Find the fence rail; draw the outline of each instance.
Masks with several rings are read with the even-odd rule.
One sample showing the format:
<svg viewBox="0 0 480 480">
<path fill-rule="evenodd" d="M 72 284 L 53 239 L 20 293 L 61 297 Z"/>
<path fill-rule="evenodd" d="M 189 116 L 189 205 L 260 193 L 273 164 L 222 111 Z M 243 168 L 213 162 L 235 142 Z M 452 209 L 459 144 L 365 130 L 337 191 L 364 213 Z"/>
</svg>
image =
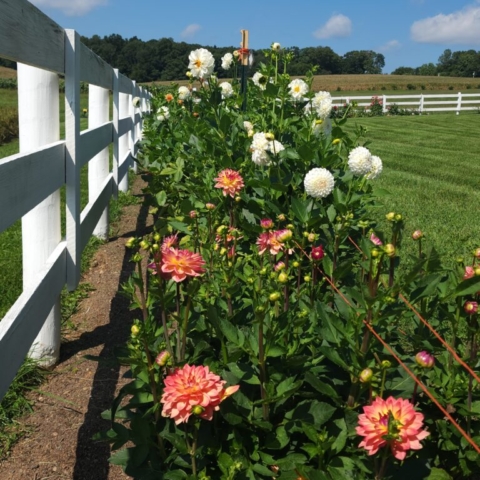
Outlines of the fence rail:
<svg viewBox="0 0 480 480">
<path fill-rule="evenodd" d="M 360 107 L 364 107 L 368 110 L 371 105 L 373 97 L 382 102 L 382 111 L 387 114 L 390 106 L 396 105 L 401 108 L 409 108 L 417 110 L 420 112 L 440 112 L 453 111 L 457 112 L 466 111 L 474 111 L 480 109 L 480 93 L 465 93 L 459 92 L 456 94 L 416 94 L 361 96 L 335 96 L 332 98 L 334 107 L 347 104 L 354 102 Z"/>
<path fill-rule="evenodd" d="M 132 105 L 133 96 L 141 98 L 139 111 L 150 111 L 150 96 L 148 92 L 110 66 L 80 42 L 80 36 L 73 30 L 65 30 L 26 0 L 0 0 L 0 57 L 18 62 L 18 85 L 20 138 L 20 153 L 0 160 L 0 233 L 22 217 L 23 293 L 0 322 L 0 399 L 2 398 L 27 354 L 39 359 L 47 365 L 58 361 L 60 341 L 60 319 L 59 296 L 65 284 L 72 291 L 79 283 L 81 253 L 92 234 L 105 239 L 108 235 L 108 206 L 111 196 L 128 189 L 128 171 L 132 164 L 132 154 L 141 135 L 142 116 Z M 89 83 L 89 129 L 80 132 L 80 81 Z M 65 140 L 59 140 L 58 75 L 65 76 Z M 80 208 L 80 168 L 89 163 L 89 202 L 82 212 Z M 62 239 L 60 232 L 60 203 L 59 188 L 66 185 L 66 238 Z M 109 93 L 113 92 L 113 120 L 109 120 Z M 113 143 L 113 168 L 109 168 L 109 147 Z"/>
</svg>

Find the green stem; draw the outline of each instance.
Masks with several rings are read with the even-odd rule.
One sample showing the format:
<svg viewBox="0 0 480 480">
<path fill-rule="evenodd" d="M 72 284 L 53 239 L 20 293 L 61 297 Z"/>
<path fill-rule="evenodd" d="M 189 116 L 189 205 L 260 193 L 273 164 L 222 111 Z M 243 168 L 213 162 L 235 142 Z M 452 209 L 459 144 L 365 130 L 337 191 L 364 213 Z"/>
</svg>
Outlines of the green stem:
<svg viewBox="0 0 480 480">
<path fill-rule="evenodd" d="M 182 335 L 181 356 L 181 361 L 185 360 L 186 348 L 187 339 L 188 319 L 190 310 L 191 302 L 191 298 L 192 297 L 188 296 L 187 303 L 185 309 L 184 321 L 183 324 L 182 331 L 183 337 Z"/>
<path fill-rule="evenodd" d="M 263 315 L 258 317 L 259 321 L 259 358 L 260 380 L 260 390 L 262 401 L 263 420 L 268 421 L 269 411 L 267 401 L 267 395 L 265 387 L 267 379 L 266 367 L 265 363 L 264 340 L 264 334 L 263 325 L 264 319 Z"/>
</svg>

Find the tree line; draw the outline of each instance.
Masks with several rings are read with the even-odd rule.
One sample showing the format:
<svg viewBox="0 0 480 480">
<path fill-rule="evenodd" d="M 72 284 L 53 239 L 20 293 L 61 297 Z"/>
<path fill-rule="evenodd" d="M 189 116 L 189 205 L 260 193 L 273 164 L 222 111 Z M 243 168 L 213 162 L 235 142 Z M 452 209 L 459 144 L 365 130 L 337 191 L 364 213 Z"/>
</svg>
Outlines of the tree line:
<svg viewBox="0 0 480 480">
<path fill-rule="evenodd" d="M 144 41 L 134 37 L 128 39 L 116 34 L 102 37 L 95 35 L 91 37 L 80 37 L 83 43 L 108 63 L 117 68 L 124 74 L 140 82 L 147 82 L 161 80 L 176 80 L 185 78 L 188 64 L 188 55 L 192 50 L 203 47 L 201 45 L 175 41 L 171 38 Z M 305 75 L 312 67 L 316 67 L 316 73 L 321 75 L 330 74 L 381 74 L 385 64 L 385 55 L 369 50 L 354 50 L 338 56 L 330 47 L 322 46 L 301 48 L 294 46 L 283 49 L 290 54 L 291 59 L 288 65 L 288 74 L 297 76 Z M 417 75 L 435 75 L 465 77 L 480 76 L 480 52 L 473 50 L 453 52 L 448 48 L 439 58 L 437 64 L 428 63 L 416 68 L 399 66 L 392 74 Z M 221 47 L 213 46 L 208 48 L 216 58 L 216 64 L 220 66 L 220 59 L 225 53 L 234 51 L 236 47 Z M 260 63 L 266 61 L 263 50 L 253 50 L 254 64 L 251 74 L 257 70 Z M 233 72 L 217 68 L 218 76 L 222 78 L 230 77 Z M 0 59 L 0 65 L 16 69 L 16 63 Z"/>
<path fill-rule="evenodd" d="M 437 64 L 431 63 L 427 63 L 415 68 L 402 66 L 393 71 L 392 74 L 399 75 L 417 75 L 434 76 L 438 75 L 442 76 L 461 77 L 480 77 L 480 51 L 471 50 L 463 51 L 457 51 L 453 52 L 447 48 L 439 58 Z"/>
</svg>

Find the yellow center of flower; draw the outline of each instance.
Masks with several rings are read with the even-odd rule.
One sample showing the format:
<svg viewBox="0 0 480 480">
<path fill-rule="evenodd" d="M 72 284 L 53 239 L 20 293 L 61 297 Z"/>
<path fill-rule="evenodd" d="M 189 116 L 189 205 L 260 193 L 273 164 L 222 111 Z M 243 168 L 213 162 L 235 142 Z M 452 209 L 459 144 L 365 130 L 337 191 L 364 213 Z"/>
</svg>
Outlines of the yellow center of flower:
<svg viewBox="0 0 480 480">
<path fill-rule="evenodd" d="M 199 68 L 202 66 L 202 61 L 199 59 L 197 59 L 194 63 L 198 69 Z"/>
<path fill-rule="evenodd" d="M 300 85 L 299 87 L 298 85 L 294 87 L 294 91 L 296 92 L 300 92 Z"/>
</svg>

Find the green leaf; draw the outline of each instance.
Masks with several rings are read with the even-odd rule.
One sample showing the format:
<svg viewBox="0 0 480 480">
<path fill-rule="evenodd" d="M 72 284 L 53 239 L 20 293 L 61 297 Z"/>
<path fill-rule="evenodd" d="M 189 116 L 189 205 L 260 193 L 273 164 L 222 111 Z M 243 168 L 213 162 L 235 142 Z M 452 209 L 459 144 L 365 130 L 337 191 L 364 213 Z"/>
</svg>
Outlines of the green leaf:
<svg viewBox="0 0 480 480">
<path fill-rule="evenodd" d="M 191 232 L 188 227 L 185 223 L 174 220 L 169 220 L 168 223 L 173 229 L 187 234 L 191 235 Z"/>
<path fill-rule="evenodd" d="M 161 191 L 155 196 L 157 203 L 159 207 L 163 207 L 165 204 L 167 199 L 167 195 L 165 191 Z"/>
<path fill-rule="evenodd" d="M 177 171 L 177 169 L 171 167 L 167 167 L 163 169 L 162 169 L 159 175 L 163 175 L 162 176 L 175 174 Z"/>
<path fill-rule="evenodd" d="M 323 382 L 310 372 L 305 373 L 305 381 L 311 385 L 314 389 L 321 393 L 326 395 L 332 399 L 337 400 L 340 398 L 338 394 L 334 388 L 330 385 Z"/>
<path fill-rule="evenodd" d="M 261 475 L 266 476 L 271 478 L 273 474 L 272 472 L 273 471 L 268 468 L 260 464 L 254 464 L 252 468 L 255 472 Z"/>
<path fill-rule="evenodd" d="M 445 470 L 433 467 L 429 475 L 426 480 L 452 480 L 452 478 Z"/>
<path fill-rule="evenodd" d="M 244 208 L 242 210 L 242 214 L 245 219 L 251 224 L 254 225 L 257 223 L 254 215 L 248 210 Z"/>
<path fill-rule="evenodd" d="M 299 199 L 294 197 L 291 202 L 291 207 L 294 214 L 298 220 L 302 223 L 307 223 L 309 215 L 307 209 L 308 201 Z"/>
<path fill-rule="evenodd" d="M 462 281 L 457 287 L 453 293 L 453 297 L 463 296 L 475 294 L 476 292 L 480 291 L 480 277 L 475 277 Z"/>
<path fill-rule="evenodd" d="M 163 479 L 168 480 L 179 480 L 183 479 L 188 478 L 188 474 L 182 470 L 173 470 L 175 471 L 170 471 L 166 473 L 163 475 Z"/>
<path fill-rule="evenodd" d="M 129 449 L 123 449 L 116 452 L 109 458 L 109 463 L 125 467 L 131 458 L 131 452 L 132 448 L 127 448 Z"/>
</svg>

